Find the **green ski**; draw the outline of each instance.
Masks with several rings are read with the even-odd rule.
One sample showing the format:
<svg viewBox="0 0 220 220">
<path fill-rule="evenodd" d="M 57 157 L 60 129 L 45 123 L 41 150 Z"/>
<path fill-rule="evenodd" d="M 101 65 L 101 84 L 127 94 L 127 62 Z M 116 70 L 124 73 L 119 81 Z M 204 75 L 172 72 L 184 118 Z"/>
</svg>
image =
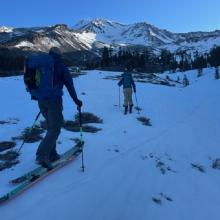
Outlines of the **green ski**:
<svg viewBox="0 0 220 220">
<path fill-rule="evenodd" d="M 82 144 L 79 142 L 72 148 L 67 151 L 63 154 L 62 154 L 60 159 L 52 163 L 53 169 L 49 170 L 48 169 L 41 166 L 17 178 L 10 181 L 11 184 L 14 184 L 19 185 L 16 188 L 1 197 L 0 198 L 0 204 L 2 204 L 10 200 L 19 195 L 23 192 L 42 179 L 52 173 L 66 165 L 70 162 L 74 160 L 82 151 Z"/>
</svg>

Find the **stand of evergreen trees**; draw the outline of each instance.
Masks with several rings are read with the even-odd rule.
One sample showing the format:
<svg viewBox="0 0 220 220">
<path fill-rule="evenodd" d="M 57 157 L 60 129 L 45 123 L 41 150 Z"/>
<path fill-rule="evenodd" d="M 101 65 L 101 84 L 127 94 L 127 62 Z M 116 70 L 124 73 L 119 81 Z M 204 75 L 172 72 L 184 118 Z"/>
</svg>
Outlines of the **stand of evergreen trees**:
<svg viewBox="0 0 220 220">
<path fill-rule="evenodd" d="M 176 72 L 177 70 L 182 71 L 186 71 L 192 69 L 200 69 L 208 67 L 216 67 L 220 66 L 220 46 L 216 46 L 211 49 L 209 53 L 204 54 L 200 54 L 196 51 L 194 54 L 190 54 L 185 51 L 179 51 L 175 53 L 171 53 L 170 51 L 164 49 L 157 55 L 153 54 L 150 50 L 146 49 L 141 51 L 132 49 L 132 50 L 121 48 L 115 53 L 112 48 L 104 47 L 102 51 L 101 59 L 97 58 L 90 59 L 84 59 L 83 64 L 88 69 L 93 69 L 98 68 L 116 70 L 122 70 L 126 67 L 129 67 L 137 71 L 142 72 L 163 72 L 165 71 Z M 25 55 L 25 53 L 18 49 L 0 48 L 0 73 L 7 72 L 16 72 L 23 70 Z M 82 53 L 79 57 L 83 56 Z"/>
<path fill-rule="evenodd" d="M 188 54 L 187 51 L 181 51 L 174 53 L 169 52 L 171 51 L 165 50 L 161 50 L 160 54 L 156 56 L 153 53 L 146 49 L 146 50 L 141 52 L 136 51 L 124 50 L 121 47 L 118 52 L 113 54 L 113 48 L 104 47 L 102 53 L 101 61 L 99 66 L 102 68 L 122 69 L 126 67 L 131 67 L 137 71 L 152 72 L 159 72 L 170 71 L 175 72 L 177 69 L 181 71 L 186 71 L 192 69 L 200 69 L 208 67 L 213 67 L 220 66 L 220 46 L 216 46 L 209 51 L 211 53 L 199 54 L 197 50 L 194 54 Z"/>
<path fill-rule="evenodd" d="M 151 71 L 159 67 L 158 63 L 159 61 L 151 54 L 146 50 L 142 52 L 125 50 L 122 50 L 122 48 L 119 49 L 118 53 L 113 54 L 113 50 L 106 47 L 104 47 L 102 52 L 102 56 L 100 64 L 101 69 L 102 68 L 107 68 L 124 69 L 125 67 L 129 67 L 137 70 L 138 71 L 144 71 L 146 70 Z"/>
<path fill-rule="evenodd" d="M 23 70 L 24 66 L 24 60 L 25 58 L 23 54 L 22 54 L 17 50 L 10 50 L 6 48 L 1 48 L 0 51 L 0 74 L 3 75 L 10 72 L 17 72 Z"/>
<path fill-rule="evenodd" d="M 210 64 L 210 66 L 215 67 L 216 67 L 220 66 L 220 46 L 214 46 L 216 47 L 212 48 L 210 52 L 208 57 L 208 61 Z"/>
</svg>

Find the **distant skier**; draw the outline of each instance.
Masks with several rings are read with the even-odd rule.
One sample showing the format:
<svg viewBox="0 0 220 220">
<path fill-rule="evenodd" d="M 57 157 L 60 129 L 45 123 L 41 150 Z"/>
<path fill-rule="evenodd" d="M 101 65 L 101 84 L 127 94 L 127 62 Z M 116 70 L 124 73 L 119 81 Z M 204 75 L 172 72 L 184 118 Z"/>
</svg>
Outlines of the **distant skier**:
<svg viewBox="0 0 220 220">
<path fill-rule="evenodd" d="M 219 71 L 219 67 L 216 66 L 215 69 L 215 79 L 219 79 L 220 77 Z"/>
<path fill-rule="evenodd" d="M 197 77 L 201 77 L 203 73 L 203 69 L 202 68 L 198 68 L 198 72 Z"/>
<path fill-rule="evenodd" d="M 183 83 L 184 87 L 188 86 L 189 85 L 189 81 L 186 75 L 184 73 Z"/>
<path fill-rule="evenodd" d="M 41 113 L 44 117 L 46 121 L 47 129 L 46 135 L 39 145 L 36 155 L 36 161 L 43 166 L 49 168 L 51 167 L 51 162 L 58 160 L 60 157 L 56 150 L 56 141 L 60 133 L 63 120 L 63 116 L 62 112 L 63 108 L 62 102 L 63 88 L 64 84 L 75 104 L 80 108 L 82 105 L 82 101 L 77 98 L 77 95 L 74 87 L 72 78 L 68 69 L 64 64 L 61 57 L 61 52 L 58 48 L 54 47 L 50 49 L 49 54 L 34 55 L 30 57 L 26 60 L 24 79 L 27 87 L 32 96 L 32 99 L 38 100 L 38 104 Z M 31 76 L 34 74 L 34 77 Z"/>
<path fill-rule="evenodd" d="M 118 82 L 118 86 L 119 86 L 123 85 L 124 101 L 124 114 L 127 114 L 129 107 L 129 113 L 132 113 L 133 102 L 132 99 L 132 87 L 135 94 L 136 92 L 136 87 L 131 73 L 129 68 L 128 70 L 126 67 L 124 74 L 123 72 L 121 80 Z"/>
</svg>

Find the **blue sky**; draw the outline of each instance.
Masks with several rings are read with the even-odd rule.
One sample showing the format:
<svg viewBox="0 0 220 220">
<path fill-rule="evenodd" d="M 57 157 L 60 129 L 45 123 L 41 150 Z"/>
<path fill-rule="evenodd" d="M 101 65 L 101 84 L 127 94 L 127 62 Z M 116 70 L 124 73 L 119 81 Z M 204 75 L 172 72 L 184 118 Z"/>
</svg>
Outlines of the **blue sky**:
<svg viewBox="0 0 220 220">
<path fill-rule="evenodd" d="M 78 20 L 85 19 L 102 18 L 129 24 L 134 22 L 145 21 L 158 27 L 175 32 L 204 31 L 209 31 L 217 29 L 220 29 L 220 0 L 131 0 L 51 0 L 38 0 L 34 1 L 30 0 L 0 0 L 1 9 L 0 16 L 0 25 L 16 27 L 21 27 L 42 26 L 51 25 L 59 23 L 64 23 L 73 26 Z"/>
</svg>

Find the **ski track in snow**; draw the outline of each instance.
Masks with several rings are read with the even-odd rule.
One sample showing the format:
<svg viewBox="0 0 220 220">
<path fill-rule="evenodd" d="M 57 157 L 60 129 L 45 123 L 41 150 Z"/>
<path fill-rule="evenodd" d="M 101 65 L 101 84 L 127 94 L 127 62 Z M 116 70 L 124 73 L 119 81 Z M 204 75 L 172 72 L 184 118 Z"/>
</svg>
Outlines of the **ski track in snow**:
<svg viewBox="0 0 220 220">
<path fill-rule="evenodd" d="M 219 213 L 220 193 L 219 189 L 220 179 L 220 171 L 211 169 L 211 159 L 220 158 L 219 115 L 220 107 L 219 100 L 220 96 L 219 87 L 220 81 L 214 80 L 214 69 L 206 69 L 203 76 L 198 79 L 194 70 L 186 73 L 191 85 L 185 88 L 177 87 L 170 87 L 141 83 L 137 83 L 137 96 L 139 104 L 142 109 L 140 115 L 134 110 L 133 114 L 124 116 L 121 108 L 114 106 L 118 101 L 118 90 L 117 81 L 106 80 L 102 78 L 117 74 L 110 72 L 90 71 L 84 76 L 73 80 L 78 94 L 83 101 L 83 110 L 93 113 L 103 119 L 103 124 L 94 125 L 103 129 L 95 134 L 82 133 L 85 140 L 84 154 L 86 168 L 83 174 L 80 169 L 81 163 L 81 156 L 67 166 L 49 176 L 15 199 L 0 207 L 0 215 L 2 220 L 22 219 L 44 220 L 74 219 L 85 220 L 89 219 L 100 220 L 139 220 L 152 219 L 156 220 L 165 219 L 176 220 L 195 219 L 206 220 L 210 219 L 215 220 L 219 219 Z M 0 125 L 1 132 L 0 137 L 1 141 L 9 140 L 13 137 L 19 135 L 25 128 L 31 124 L 38 111 L 36 103 L 30 100 L 29 95 L 25 92 L 22 77 L 12 77 L 8 78 L 0 78 L 0 95 L 3 105 L 1 109 L 1 120 L 18 119 L 17 123 Z M 11 179 L 37 166 L 34 164 L 35 154 L 38 143 L 24 145 L 20 159 L 21 163 L 14 167 L 0 172 L 1 195 L 13 188 L 7 183 Z M 58 151 L 63 152 L 74 144 L 69 138 L 79 137 L 79 134 L 62 130 L 59 140 Z M 64 116 L 66 120 L 72 119 L 76 110 L 65 89 L 64 102 Z M 135 118 L 143 116 L 151 119 L 152 126 L 144 126 Z M 200 164 L 206 168 L 204 174 L 192 168 L 191 163 Z M 181 72 L 169 76 L 175 80 L 178 75 L 182 78 Z M 159 200 L 160 204 L 153 201 L 153 197 Z M 160 75 L 164 78 L 167 73 Z M 6 96 L 4 91 L 9 91 Z M 86 95 L 80 95 L 83 91 Z"/>
</svg>

